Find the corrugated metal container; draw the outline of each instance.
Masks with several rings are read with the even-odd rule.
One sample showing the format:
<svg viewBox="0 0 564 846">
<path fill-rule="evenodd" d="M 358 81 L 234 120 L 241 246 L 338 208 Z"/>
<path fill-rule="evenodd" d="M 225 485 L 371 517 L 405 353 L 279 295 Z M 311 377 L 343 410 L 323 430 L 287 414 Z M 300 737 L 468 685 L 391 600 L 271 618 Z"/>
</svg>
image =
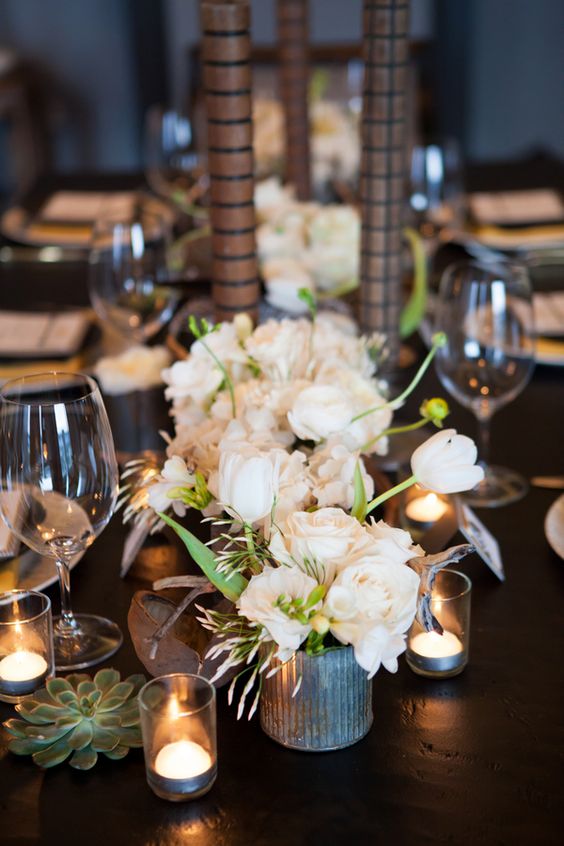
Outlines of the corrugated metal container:
<svg viewBox="0 0 564 846">
<path fill-rule="evenodd" d="M 372 682 L 367 680 L 367 673 L 356 663 L 352 646 L 336 649 L 315 657 L 308 656 L 304 651 L 298 651 L 271 679 L 265 679 L 260 701 L 260 716 L 262 729 L 274 740 L 286 747 L 306 751 L 329 751 L 349 746 L 357 742 L 367 734 L 373 722 L 372 703 Z M 292 694 L 301 675 L 302 679 L 301 687 L 293 699 Z"/>
</svg>

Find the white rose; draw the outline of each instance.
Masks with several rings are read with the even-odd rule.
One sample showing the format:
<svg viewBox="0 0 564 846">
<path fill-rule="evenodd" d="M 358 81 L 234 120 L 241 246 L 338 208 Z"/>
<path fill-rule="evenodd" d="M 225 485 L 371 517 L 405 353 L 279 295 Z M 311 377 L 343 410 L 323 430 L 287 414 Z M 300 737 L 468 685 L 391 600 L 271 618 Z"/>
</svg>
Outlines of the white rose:
<svg viewBox="0 0 564 846">
<path fill-rule="evenodd" d="M 294 402 L 291 410 L 288 414 L 288 420 L 292 429 L 296 436 L 304 440 L 313 440 L 317 442 L 345 429 L 350 422 L 352 416 L 351 409 L 348 399 L 339 388 L 329 385 L 314 385 L 301 391 Z"/>
<path fill-rule="evenodd" d="M 358 664 L 369 673 L 369 678 L 373 677 L 382 665 L 390 672 L 397 673 L 398 665 L 397 657 L 404 652 L 406 646 L 404 634 L 391 632 L 385 625 L 377 624 L 365 630 L 354 645 L 355 657 Z"/>
<path fill-rule="evenodd" d="M 359 636 L 360 626 L 358 618 L 358 605 L 355 591 L 341 585 L 333 584 L 328 591 L 322 611 L 323 615 L 329 620 L 330 631 L 342 644 L 350 644 Z"/>
<path fill-rule="evenodd" d="M 284 525 L 274 531 L 270 543 L 270 549 L 275 559 L 283 564 L 296 565 L 307 570 L 311 567 L 319 571 L 319 580 L 328 583 L 332 581 L 338 566 L 345 562 L 363 530 L 358 521 L 338 508 L 323 508 L 313 512 L 295 512 L 288 517 Z"/>
<path fill-rule="evenodd" d="M 359 461 L 367 499 L 371 500 L 374 493 L 374 481 L 367 473 L 363 462 L 359 459 L 357 454 L 351 452 L 339 442 L 329 442 L 322 448 L 317 448 L 310 459 L 309 464 L 313 487 L 312 492 L 320 507 L 337 506 L 350 511 L 354 502 L 354 477 L 357 461 Z"/>
<path fill-rule="evenodd" d="M 484 470 L 475 464 L 477 457 L 477 449 L 472 439 L 459 434 L 453 429 L 446 429 L 436 433 L 416 449 L 411 458 L 412 472 L 421 486 L 438 493 L 447 494 L 470 490 L 484 479 Z"/>
<path fill-rule="evenodd" d="M 221 453 L 219 465 L 219 501 L 228 513 L 248 524 L 252 524 L 270 514 L 278 492 L 280 468 L 280 455 L 278 450 L 267 453 L 263 453 L 250 447 L 234 448 Z"/>
<path fill-rule="evenodd" d="M 286 662 L 307 637 L 311 629 L 311 626 L 289 618 L 276 604 L 281 595 L 287 600 L 298 599 L 307 600 L 312 591 L 317 587 L 317 582 L 298 568 L 281 566 L 277 568 L 265 567 L 261 573 L 252 577 L 237 603 L 239 613 L 250 621 L 265 627 L 271 639 L 278 644 L 277 657 Z"/>
<path fill-rule="evenodd" d="M 192 487 L 196 481 L 193 474 L 189 472 L 185 461 L 177 454 L 166 460 L 162 470 L 156 481 L 148 487 L 148 503 L 155 511 L 160 512 L 166 511 L 171 505 L 178 516 L 185 516 L 186 508 L 181 501 L 172 499 L 168 494 L 174 489 L 180 487 Z"/>
<path fill-rule="evenodd" d="M 306 465 L 307 457 L 302 451 L 294 451 L 290 454 L 283 455 L 281 459 L 281 466 L 279 490 L 274 512 L 274 522 L 279 525 L 283 523 L 295 512 L 301 512 L 311 504 L 311 490 Z"/>
<path fill-rule="evenodd" d="M 265 261 L 262 265 L 261 269 L 265 284 L 267 301 L 275 307 L 296 315 L 305 314 L 309 308 L 298 296 L 300 289 L 305 288 L 313 291 L 315 287 L 312 277 L 305 269 L 302 262 L 296 259 L 287 257 L 285 258 L 272 258 Z"/>
<path fill-rule="evenodd" d="M 245 366 L 247 362 L 247 357 L 240 343 L 236 324 L 232 322 L 223 322 L 212 332 L 205 336 L 204 341 L 196 340 L 191 347 L 191 358 L 201 358 L 216 366 L 209 351 L 210 349 L 224 367 L 237 379 L 244 378 L 245 374 Z"/>
<path fill-rule="evenodd" d="M 176 362 L 162 373 L 163 379 L 168 386 L 165 391 L 165 398 L 174 400 L 189 398 L 202 409 L 207 405 L 218 390 L 224 378 L 223 374 L 207 353 L 206 356 L 192 356 L 185 360 Z"/>
<path fill-rule="evenodd" d="M 355 594 L 360 616 L 370 625 L 381 623 L 394 633 L 403 633 L 408 629 L 415 616 L 419 584 L 419 576 L 407 566 L 398 564 L 376 555 L 365 555 L 364 557 L 341 569 L 334 583 L 349 589 Z"/>
<path fill-rule="evenodd" d="M 366 532 L 358 548 L 362 554 L 376 555 L 401 565 L 405 564 L 412 558 L 426 554 L 420 545 L 415 545 L 409 532 L 399 528 L 391 527 L 382 520 L 376 523 L 373 519 L 365 526 Z"/>
<path fill-rule="evenodd" d="M 277 176 L 262 180 L 256 183 L 254 193 L 255 207 L 258 221 L 262 222 L 279 213 L 281 209 L 285 209 L 295 201 L 295 191 L 294 187 L 289 185 L 283 186 Z"/>
<path fill-rule="evenodd" d="M 286 319 L 281 321 L 269 320 L 257 328 L 245 344 L 245 348 L 248 354 L 256 361 L 264 376 L 276 382 L 281 382 L 304 377 L 309 359 L 309 345 L 311 334 L 311 324 L 306 320 L 292 320 Z"/>
<path fill-rule="evenodd" d="M 165 347 L 159 346 L 154 347 L 134 346 L 117 356 L 100 358 L 96 365 L 94 371 L 104 393 L 113 395 L 151 388 L 162 384 L 161 371 L 170 363 L 171 357 L 169 352 Z"/>
</svg>

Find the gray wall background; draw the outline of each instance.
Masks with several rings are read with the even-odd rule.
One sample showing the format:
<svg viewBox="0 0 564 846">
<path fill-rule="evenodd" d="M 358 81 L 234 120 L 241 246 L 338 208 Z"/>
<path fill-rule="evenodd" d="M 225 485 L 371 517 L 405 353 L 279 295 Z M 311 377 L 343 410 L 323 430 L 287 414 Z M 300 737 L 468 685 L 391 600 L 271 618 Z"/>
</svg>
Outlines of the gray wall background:
<svg viewBox="0 0 564 846">
<path fill-rule="evenodd" d="M 68 103 L 52 116 L 56 142 L 57 166 L 65 170 L 93 168 L 123 170 L 142 166 L 141 123 L 131 21 L 136 9 L 135 0 L 0 0 L 0 45 L 14 48 L 43 67 L 61 89 L 61 103 Z M 542 147 L 564 157 L 564 0 L 412 0 L 412 35 L 417 38 L 432 37 L 440 4 L 448 3 L 450 11 L 463 9 L 468 24 L 465 78 L 467 129 L 463 142 L 468 157 L 475 160 L 518 157 Z M 187 84 L 187 49 L 198 40 L 198 0 L 151 0 L 164 14 L 165 50 L 170 102 L 180 103 Z M 310 0 L 312 40 L 316 41 L 356 41 L 360 38 L 362 0 Z M 253 36 L 257 43 L 273 42 L 275 32 L 274 0 L 252 0 Z M 447 73 L 461 73 L 455 58 Z"/>
</svg>

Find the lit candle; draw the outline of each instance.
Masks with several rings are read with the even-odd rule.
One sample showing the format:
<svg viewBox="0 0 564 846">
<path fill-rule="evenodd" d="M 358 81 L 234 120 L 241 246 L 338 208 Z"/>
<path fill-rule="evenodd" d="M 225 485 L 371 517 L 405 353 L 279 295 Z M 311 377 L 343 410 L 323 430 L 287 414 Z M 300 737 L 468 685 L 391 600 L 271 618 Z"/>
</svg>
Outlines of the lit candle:
<svg viewBox="0 0 564 846">
<path fill-rule="evenodd" d="M 444 631 L 442 635 L 436 632 L 433 631 L 429 632 L 422 632 L 418 634 L 411 640 L 410 645 L 411 650 L 422 656 L 432 658 L 443 658 L 456 655 L 462 652 L 463 647 L 461 642 L 458 637 L 451 632 Z"/>
<path fill-rule="evenodd" d="M 157 774 L 165 778 L 183 780 L 195 778 L 207 772 L 212 766 L 212 760 L 208 752 L 198 743 L 187 740 L 182 740 L 166 744 L 156 756 L 154 767 Z"/>
<path fill-rule="evenodd" d="M 412 669 L 425 675 L 439 675 L 443 676 L 454 675 L 464 667 L 466 657 L 462 641 L 453 633 L 445 630 L 442 635 L 436 632 L 420 632 L 409 639 L 407 658 Z"/>
<path fill-rule="evenodd" d="M 406 504 L 405 513 L 409 519 L 419 523 L 433 523 L 440 519 L 448 510 L 448 505 L 434 493 L 430 493 L 424 496 L 413 498 Z"/>
<path fill-rule="evenodd" d="M 21 650 L 9 654 L 0 661 L 0 691 L 15 696 L 22 696 L 34 692 L 42 683 L 48 672 L 48 663 L 40 654 L 26 650 Z"/>
</svg>

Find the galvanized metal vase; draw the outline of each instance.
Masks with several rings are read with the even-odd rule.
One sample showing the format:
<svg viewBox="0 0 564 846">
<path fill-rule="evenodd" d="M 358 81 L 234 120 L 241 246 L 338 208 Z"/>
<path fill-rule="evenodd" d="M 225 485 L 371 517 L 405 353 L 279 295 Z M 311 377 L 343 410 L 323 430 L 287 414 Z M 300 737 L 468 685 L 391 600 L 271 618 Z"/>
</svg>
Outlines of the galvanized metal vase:
<svg viewBox="0 0 564 846">
<path fill-rule="evenodd" d="M 359 741 L 368 733 L 373 721 L 372 702 L 372 682 L 367 680 L 367 673 L 355 661 L 353 648 L 349 646 L 330 651 L 322 655 L 313 657 L 300 650 L 271 678 L 265 679 L 260 701 L 260 719 L 263 730 L 274 740 L 288 748 L 312 752 L 331 751 L 349 746 Z M 301 675 L 302 682 L 296 697 L 291 696 Z"/>
</svg>

